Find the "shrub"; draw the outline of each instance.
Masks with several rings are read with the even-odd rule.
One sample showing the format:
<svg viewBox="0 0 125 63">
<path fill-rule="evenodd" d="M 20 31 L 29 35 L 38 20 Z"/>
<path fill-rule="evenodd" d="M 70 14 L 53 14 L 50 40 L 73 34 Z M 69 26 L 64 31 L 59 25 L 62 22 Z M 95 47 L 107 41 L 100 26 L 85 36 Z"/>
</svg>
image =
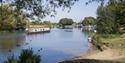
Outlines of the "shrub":
<svg viewBox="0 0 125 63">
<path fill-rule="evenodd" d="M 22 50 L 22 51 L 20 55 L 18 60 L 13 58 L 15 57 L 13 56 L 9 58 L 8 59 L 8 60 L 3 63 L 40 63 L 41 61 L 41 56 L 33 53 L 32 49 L 26 49 Z"/>
</svg>

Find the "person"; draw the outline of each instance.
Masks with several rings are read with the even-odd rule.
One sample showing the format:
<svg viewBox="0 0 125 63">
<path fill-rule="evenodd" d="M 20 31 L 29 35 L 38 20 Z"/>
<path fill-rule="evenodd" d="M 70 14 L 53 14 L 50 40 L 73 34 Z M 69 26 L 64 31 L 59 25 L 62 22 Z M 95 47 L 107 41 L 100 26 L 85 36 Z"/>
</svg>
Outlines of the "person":
<svg viewBox="0 0 125 63">
<path fill-rule="evenodd" d="M 90 35 L 88 38 L 89 45 L 88 43 L 89 48 L 90 47 L 92 47 L 92 37 Z"/>
<path fill-rule="evenodd" d="M 92 43 L 90 42 L 92 42 L 92 37 L 90 35 L 88 38 L 88 42 Z"/>
</svg>

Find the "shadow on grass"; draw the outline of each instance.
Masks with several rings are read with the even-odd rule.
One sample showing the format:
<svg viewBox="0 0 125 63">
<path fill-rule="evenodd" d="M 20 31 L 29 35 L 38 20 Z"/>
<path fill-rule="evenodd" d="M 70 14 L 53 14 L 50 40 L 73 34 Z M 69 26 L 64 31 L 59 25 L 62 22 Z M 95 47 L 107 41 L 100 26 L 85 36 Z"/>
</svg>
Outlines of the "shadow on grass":
<svg viewBox="0 0 125 63">
<path fill-rule="evenodd" d="M 80 59 L 78 60 L 72 60 L 60 62 L 58 63 L 125 63 L 125 62 L 119 61 L 112 61 L 104 60 L 100 60 L 88 59 Z"/>
</svg>

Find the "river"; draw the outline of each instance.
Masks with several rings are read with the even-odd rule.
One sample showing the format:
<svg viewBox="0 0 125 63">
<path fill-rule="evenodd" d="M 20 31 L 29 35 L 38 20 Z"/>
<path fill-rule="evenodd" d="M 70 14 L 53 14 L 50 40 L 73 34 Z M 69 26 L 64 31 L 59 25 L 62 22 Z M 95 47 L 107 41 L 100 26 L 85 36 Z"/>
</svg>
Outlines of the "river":
<svg viewBox="0 0 125 63">
<path fill-rule="evenodd" d="M 87 33 L 85 33 L 78 29 L 66 30 L 68 29 L 59 29 L 55 28 L 50 31 L 52 32 L 47 33 L 43 33 L 28 35 L 24 33 L 19 32 L 11 33 L 0 33 L 0 63 L 3 63 L 7 58 L 8 57 L 12 55 L 17 56 L 15 57 L 19 56 L 20 53 L 22 49 L 32 48 L 35 53 L 41 55 L 42 62 L 40 63 L 56 63 L 60 61 L 72 59 L 73 57 L 77 56 L 82 53 L 84 53 L 89 49 L 88 44 L 87 37 Z M 42 51 L 40 52 L 37 51 L 40 49 L 42 48 Z"/>
</svg>

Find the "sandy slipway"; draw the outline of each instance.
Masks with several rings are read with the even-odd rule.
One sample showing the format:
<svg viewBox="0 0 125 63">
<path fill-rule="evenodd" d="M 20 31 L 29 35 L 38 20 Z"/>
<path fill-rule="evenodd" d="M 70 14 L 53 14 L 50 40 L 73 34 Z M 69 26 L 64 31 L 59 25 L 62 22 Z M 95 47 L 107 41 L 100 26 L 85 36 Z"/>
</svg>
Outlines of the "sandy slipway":
<svg viewBox="0 0 125 63">
<path fill-rule="evenodd" d="M 104 60 L 117 60 L 125 57 L 124 53 L 121 51 L 113 49 L 108 49 L 106 50 L 105 50 L 101 52 L 96 52 L 98 53 L 88 55 L 87 57 L 82 56 L 78 59 L 83 59 L 83 58 L 87 59 L 91 59 Z"/>
<path fill-rule="evenodd" d="M 84 54 L 80 56 L 79 57 L 74 59 L 75 60 L 71 60 L 62 62 L 59 63 L 125 63 L 124 61 L 119 61 L 119 59 L 125 58 L 125 56 L 124 52 L 118 50 L 112 49 L 107 49 L 101 52 L 92 52 L 94 53 L 90 52 L 92 53 L 87 55 L 89 56 L 84 57 L 86 56 Z"/>
</svg>

